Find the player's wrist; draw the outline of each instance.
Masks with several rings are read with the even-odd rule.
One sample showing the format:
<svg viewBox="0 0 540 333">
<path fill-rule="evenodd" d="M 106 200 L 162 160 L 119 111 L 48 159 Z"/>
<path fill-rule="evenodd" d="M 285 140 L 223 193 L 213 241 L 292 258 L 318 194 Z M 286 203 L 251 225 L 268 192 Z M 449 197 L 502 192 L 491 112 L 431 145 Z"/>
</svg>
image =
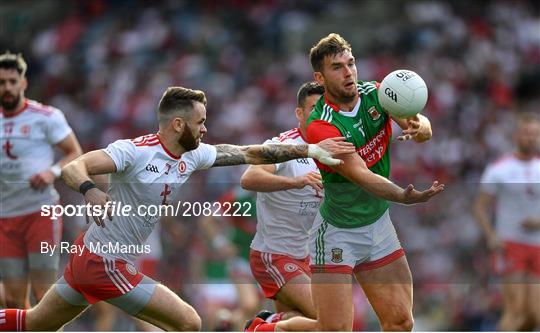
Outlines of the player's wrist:
<svg viewBox="0 0 540 333">
<path fill-rule="evenodd" d="M 61 166 L 57 163 L 58 164 L 54 164 L 49 170 L 54 176 L 56 178 L 60 177 L 61 173 Z"/>
<path fill-rule="evenodd" d="M 308 152 L 307 157 L 319 160 L 320 158 L 325 156 L 329 154 L 323 149 L 316 144 L 308 144 Z"/>
<path fill-rule="evenodd" d="M 79 188 L 79 192 L 84 195 L 90 190 L 98 187 L 92 181 L 88 180 L 80 184 Z"/>
</svg>

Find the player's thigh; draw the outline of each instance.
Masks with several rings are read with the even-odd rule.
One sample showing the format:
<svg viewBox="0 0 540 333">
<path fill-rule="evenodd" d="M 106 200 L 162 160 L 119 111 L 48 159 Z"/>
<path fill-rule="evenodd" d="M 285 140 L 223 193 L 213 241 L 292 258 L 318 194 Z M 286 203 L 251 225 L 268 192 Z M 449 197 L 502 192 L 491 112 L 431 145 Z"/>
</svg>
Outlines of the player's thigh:
<svg viewBox="0 0 540 333">
<path fill-rule="evenodd" d="M 160 284 L 157 284 L 150 300 L 143 310 L 134 316 L 167 331 L 198 331 L 201 327 L 201 320 L 194 308 L 188 304 L 166 287 Z"/>
<path fill-rule="evenodd" d="M 55 331 L 59 329 L 64 325 L 76 317 L 86 309 L 89 305 L 74 305 L 68 302 L 65 298 L 60 295 L 55 286 L 52 286 L 47 292 L 41 301 L 33 308 L 27 311 L 26 320 L 26 329 L 29 331 L 34 331 L 38 330 L 43 331 Z"/>
<path fill-rule="evenodd" d="M 311 295 L 311 278 L 305 274 L 300 274 L 287 282 L 276 295 L 276 300 L 284 305 L 291 310 L 300 312 L 305 316 L 311 318 L 316 318 L 316 314 Z"/>
<path fill-rule="evenodd" d="M 350 274 L 333 273 L 316 273 L 312 275 L 311 285 L 311 289 L 313 301 L 315 306 L 318 324 L 318 330 L 323 331 L 351 331 L 353 322 L 352 277 Z"/>
<path fill-rule="evenodd" d="M 372 270 L 362 271 L 355 273 L 356 279 L 361 285 L 368 299 L 379 319 L 384 330 L 386 325 L 404 325 L 405 329 L 412 324 L 412 310 L 413 302 L 412 279 L 411 273 L 405 255 L 389 264 Z"/>
<path fill-rule="evenodd" d="M 534 320 L 536 327 L 540 327 L 540 275 L 532 277 L 528 286 L 528 290 L 527 295 L 528 296 L 527 301 L 528 305 L 527 306 L 531 319 Z"/>
</svg>

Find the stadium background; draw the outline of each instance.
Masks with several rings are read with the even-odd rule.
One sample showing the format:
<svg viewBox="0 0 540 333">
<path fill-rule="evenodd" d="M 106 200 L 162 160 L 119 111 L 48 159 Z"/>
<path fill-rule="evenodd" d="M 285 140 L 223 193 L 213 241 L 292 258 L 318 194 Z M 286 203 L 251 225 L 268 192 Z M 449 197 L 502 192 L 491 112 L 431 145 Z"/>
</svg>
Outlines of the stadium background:
<svg viewBox="0 0 540 333">
<path fill-rule="evenodd" d="M 415 283 L 415 330 L 493 330 L 500 310 L 497 278 L 490 274 L 489 257 L 479 230 L 471 216 L 470 207 L 479 177 L 486 163 L 512 148 L 509 134 L 517 112 L 540 110 L 540 3 L 533 1 L 219 1 L 61 1 L 41 0 L 37 1 L 3 1 L 0 5 L 0 49 L 23 53 L 29 65 L 27 97 L 62 109 L 85 150 L 100 148 L 119 138 L 134 137 L 157 130 L 155 107 L 165 88 L 173 84 L 205 90 L 208 100 L 207 143 L 258 143 L 296 125 L 294 116 L 295 94 L 300 84 L 312 78 L 308 57 L 309 47 L 330 32 L 338 32 L 352 44 L 360 80 L 380 80 L 390 71 L 400 68 L 412 69 L 423 77 L 429 88 L 429 101 L 425 113 L 432 122 L 434 137 L 428 144 L 397 143 L 393 144 L 392 179 L 401 184 L 423 184 L 434 178 L 448 185 L 446 192 L 428 204 L 411 207 L 393 207 L 392 216 L 408 256 Z M 206 250 L 195 220 L 183 218 L 168 225 L 163 232 L 164 254 L 160 267 L 164 282 L 197 307 L 204 317 L 196 289 L 210 281 L 199 264 L 214 254 Z M 190 200 L 212 201 L 238 181 L 244 168 L 218 168 L 198 174 L 184 191 Z M 358 307 L 362 315 L 360 328 L 377 330 L 376 321 L 367 304 L 359 298 Z M 93 317 L 90 312 L 66 329 L 92 330 Z M 71 240 L 83 223 L 67 220 L 64 239 Z M 65 202 L 75 202 L 80 199 L 58 183 Z M 121 322 L 115 327 L 122 329 L 130 328 Z"/>
</svg>

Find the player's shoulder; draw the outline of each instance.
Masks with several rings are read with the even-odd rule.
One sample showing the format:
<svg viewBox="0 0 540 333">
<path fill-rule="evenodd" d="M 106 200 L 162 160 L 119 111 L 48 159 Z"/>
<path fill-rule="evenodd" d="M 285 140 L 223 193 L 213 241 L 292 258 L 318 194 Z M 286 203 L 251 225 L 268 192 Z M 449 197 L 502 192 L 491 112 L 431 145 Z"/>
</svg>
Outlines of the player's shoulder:
<svg viewBox="0 0 540 333">
<path fill-rule="evenodd" d="M 26 99 L 25 104 L 26 102 L 26 111 L 34 115 L 42 116 L 47 118 L 51 117 L 55 115 L 63 115 L 63 112 L 57 108 L 54 107 L 49 105 L 44 104 L 34 100 Z"/>
<path fill-rule="evenodd" d="M 149 134 L 130 139 L 120 140 L 126 142 L 126 144 L 130 143 L 130 144 L 139 149 L 143 149 L 156 146 L 160 144 L 160 142 L 159 138 L 157 134 L 153 133 L 154 134 Z"/>
<path fill-rule="evenodd" d="M 515 154 L 507 153 L 494 160 L 494 161 L 489 164 L 493 168 L 504 168 L 508 166 L 513 164 L 516 160 Z"/>
<path fill-rule="evenodd" d="M 283 143 L 287 142 L 288 143 L 292 141 L 293 142 L 299 141 L 298 140 L 298 138 L 301 138 L 300 128 L 294 128 L 292 129 L 281 133 L 276 137 L 278 141 Z"/>
</svg>

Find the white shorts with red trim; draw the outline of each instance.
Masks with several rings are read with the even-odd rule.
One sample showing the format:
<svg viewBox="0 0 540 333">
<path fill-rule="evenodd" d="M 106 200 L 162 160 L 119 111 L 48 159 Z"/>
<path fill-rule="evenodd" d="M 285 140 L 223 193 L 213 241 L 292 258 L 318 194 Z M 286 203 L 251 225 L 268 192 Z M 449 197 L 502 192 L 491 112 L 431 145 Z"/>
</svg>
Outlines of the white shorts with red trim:
<svg viewBox="0 0 540 333">
<path fill-rule="evenodd" d="M 351 274 L 358 271 L 369 270 L 384 266 L 405 255 L 387 210 L 377 221 L 369 225 L 356 228 L 339 228 L 334 226 L 327 221 L 318 213 L 310 233 L 310 266 L 312 273 L 319 273 L 323 272 Z"/>
<path fill-rule="evenodd" d="M 309 258 L 297 259 L 285 255 L 258 251 L 251 249 L 250 252 L 250 262 L 251 272 L 263 290 L 265 297 L 274 299 L 276 295 L 283 286 L 296 276 L 304 274 L 310 277 L 309 262 Z"/>
</svg>

